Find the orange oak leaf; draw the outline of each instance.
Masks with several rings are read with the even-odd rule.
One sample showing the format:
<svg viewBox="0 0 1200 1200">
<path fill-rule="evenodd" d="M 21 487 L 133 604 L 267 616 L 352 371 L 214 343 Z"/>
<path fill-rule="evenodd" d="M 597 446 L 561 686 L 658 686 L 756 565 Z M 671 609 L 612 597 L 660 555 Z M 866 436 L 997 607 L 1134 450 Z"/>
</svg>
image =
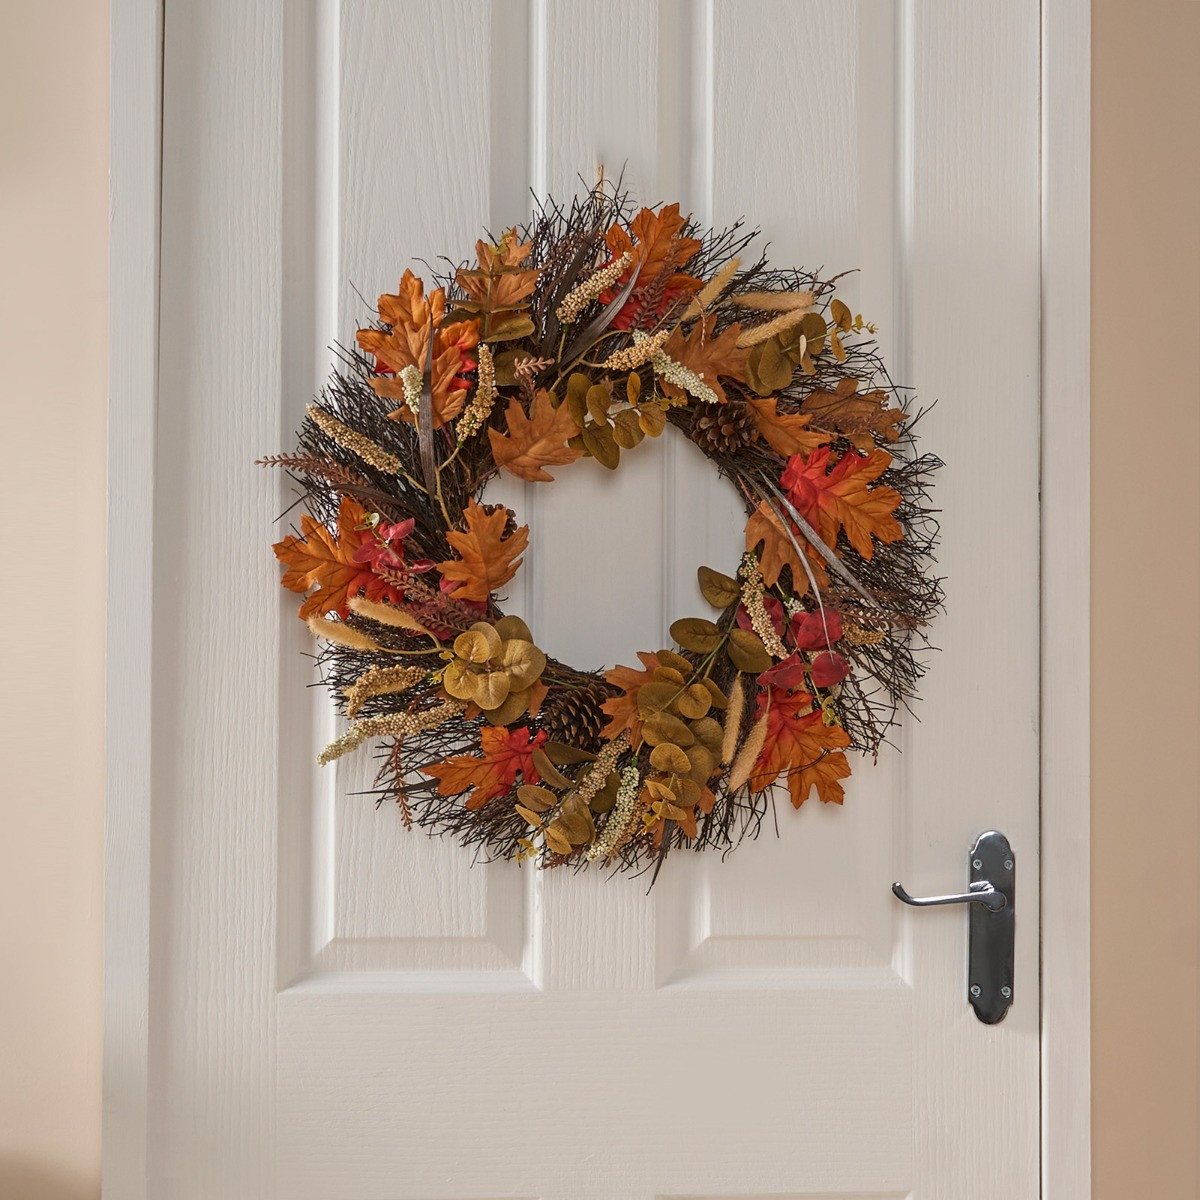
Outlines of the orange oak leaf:
<svg viewBox="0 0 1200 1200">
<path fill-rule="evenodd" d="M 505 538 L 504 531 L 509 516 L 502 506 L 489 513 L 472 499 L 464 511 L 465 531 L 449 531 L 445 536 L 460 558 L 440 562 L 436 565 L 445 580 L 460 581 L 453 594 L 456 600 L 486 601 L 491 593 L 513 578 L 522 560 L 520 556 L 528 545 L 529 527 L 522 526 Z"/>
<path fill-rule="evenodd" d="M 802 402 L 803 411 L 811 416 L 814 427 L 843 435 L 860 451 L 868 453 L 875 448 L 875 434 L 890 442 L 898 440 L 900 433 L 898 426 L 908 418 L 899 408 L 888 408 L 889 394 L 880 390 L 858 394 L 858 380 L 848 378 L 840 381 L 833 391 L 817 390 L 807 395 Z"/>
<path fill-rule="evenodd" d="M 554 477 L 542 469 L 545 465 L 563 465 L 575 462 L 583 451 L 566 445 L 567 440 L 579 434 L 580 430 L 565 403 L 555 408 L 550 392 L 541 389 L 535 395 L 528 417 L 516 397 L 510 400 L 506 415 L 508 435 L 489 428 L 488 434 L 496 464 L 520 478 L 530 481 L 553 481 Z"/>
<path fill-rule="evenodd" d="M 704 383 L 715 392 L 719 401 L 724 402 L 727 397 L 718 377 L 723 376 L 741 381 L 745 380 L 749 351 L 736 346 L 741 327 L 738 323 L 731 324 L 718 335 L 714 335 L 715 315 L 701 321 L 697 321 L 686 336 L 677 327 L 663 347 L 667 356 L 701 377 Z M 678 399 L 689 399 L 683 389 L 666 380 L 661 380 L 663 392 Z"/>
<path fill-rule="evenodd" d="M 777 397 L 770 396 L 763 398 L 750 396 L 747 400 L 759 434 L 774 450 L 785 458 L 800 453 L 807 454 L 818 447 L 833 440 L 833 433 L 807 428 L 811 419 L 807 414 L 777 412 Z"/>
<path fill-rule="evenodd" d="M 335 612 L 344 617 L 348 612 L 348 600 L 361 592 L 371 599 L 398 603 L 400 598 L 396 590 L 373 572 L 369 563 L 355 561 L 355 554 L 363 544 L 363 534 L 366 529 L 364 507 L 345 495 L 341 501 L 336 535 L 306 513 L 301 516 L 301 536 L 290 535 L 273 546 L 276 557 L 288 567 L 281 580 L 283 587 L 301 594 L 309 593 L 298 612 L 302 620 Z"/>
<path fill-rule="evenodd" d="M 607 671 L 604 676 L 607 682 L 621 689 L 621 695 L 607 699 L 601 706 L 610 719 L 601 734 L 605 739 L 611 740 L 627 729 L 630 734 L 631 744 L 635 747 L 640 745 L 642 738 L 642 726 L 637 703 L 638 692 L 641 686 L 652 681 L 654 673 L 661 665 L 657 653 L 637 652 L 637 656 L 643 666 L 643 670 L 618 665 Z"/>
<path fill-rule="evenodd" d="M 839 531 L 844 531 L 851 545 L 865 559 L 870 559 L 874 551 L 873 538 L 892 543 L 903 538 L 903 529 L 893 514 L 901 502 L 900 493 L 888 486 L 869 487 L 889 466 L 892 457 L 880 449 L 864 456 L 851 449 L 831 464 L 831 449 L 822 446 L 807 457 L 796 455 L 789 459 L 781 481 L 792 503 L 809 522 L 816 526 L 821 537 L 831 548 L 836 546 Z"/>
<path fill-rule="evenodd" d="M 454 756 L 421 768 L 422 773 L 439 781 L 437 790 L 440 795 L 449 796 L 470 792 L 465 804 L 468 809 L 477 810 L 495 797 L 510 791 L 520 773 L 526 783 L 537 784 L 541 778 L 532 760 L 533 751 L 544 745 L 547 735 L 542 731 L 532 737 L 528 726 L 510 730 L 502 726 L 483 726 L 480 731 L 482 757 L 473 755 Z"/>
<path fill-rule="evenodd" d="M 784 566 L 791 568 L 792 590 L 796 596 L 806 595 L 810 585 L 809 578 L 779 515 L 763 500 L 751 515 L 745 527 L 745 542 L 747 551 L 754 551 L 761 543 L 760 565 L 765 583 L 769 586 L 775 586 Z M 808 543 L 800 532 L 792 525 L 791 531 L 797 542 L 804 547 L 809 565 L 819 586 L 824 586 L 829 582 L 826 567 L 820 556 Z"/>
<path fill-rule="evenodd" d="M 788 692 L 782 689 L 771 689 L 767 719 L 767 732 L 764 748 L 750 777 L 751 790 L 761 792 L 784 772 L 792 803 L 797 809 L 803 804 L 814 787 L 821 802 L 842 804 L 844 793 L 840 781 L 852 773 L 843 750 L 851 743 L 848 735 L 842 727 L 825 725 L 821 711 L 812 709 L 812 697 L 802 692 Z"/>
<path fill-rule="evenodd" d="M 434 289 L 426 298 L 422 280 L 406 269 L 396 293 L 379 296 L 378 309 L 381 321 L 392 327 L 390 332 L 380 329 L 360 329 L 355 336 L 361 349 L 375 356 L 377 371 L 384 372 L 371 378 L 371 386 L 380 397 L 398 402 L 398 407 L 389 415 L 394 419 L 415 422 L 415 416 L 404 402 L 404 386 L 397 374 L 411 365 L 424 373 L 428 352 L 431 323 L 435 331 L 432 391 L 435 428 L 439 428 L 461 412 L 470 385 L 464 374 L 477 366 L 471 354 L 479 342 L 478 323 L 472 320 L 444 324 L 445 298 L 443 288 Z"/>
</svg>

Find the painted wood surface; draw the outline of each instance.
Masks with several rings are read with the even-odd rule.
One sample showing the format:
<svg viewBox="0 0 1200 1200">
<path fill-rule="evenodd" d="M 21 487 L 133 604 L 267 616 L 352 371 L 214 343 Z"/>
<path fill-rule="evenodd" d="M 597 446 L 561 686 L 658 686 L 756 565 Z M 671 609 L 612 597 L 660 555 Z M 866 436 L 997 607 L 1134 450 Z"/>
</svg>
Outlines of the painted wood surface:
<svg viewBox="0 0 1200 1200">
<path fill-rule="evenodd" d="M 158 471 L 155 507 L 149 1195 L 379 1200 L 690 1196 L 1033 1197 L 1038 1189 L 1038 808 L 1039 8 L 1030 0 L 985 9 L 933 0 L 604 1 L 168 0 L 165 15 Z M 919 715 L 876 766 L 858 763 L 843 810 L 779 807 L 779 831 L 721 860 L 677 857 L 650 897 L 636 881 L 472 865 L 465 851 L 409 833 L 359 795 L 371 765 L 308 766 L 333 720 L 309 681 L 305 639 L 265 545 L 290 494 L 247 464 L 287 440 L 308 398 L 373 298 L 423 257 L 468 254 L 477 232 L 525 217 L 529 193 L 592 182 L 597 162 L 620 168 L 648 201 L 678 197 L 704 220 L 760 222 L 777 261 L 860 271 L 849 290 L 880 327 L 895 373 L 939 405 L 922 421 L 928 445 L 948 460 L 939 487 L 949 604 Z M 738 509 L 688 446 L 665 439 L 634 451 L 614 478 L 583 461 L 551 488 L 494 488 L 533 528 L 533 549 L 510 594 L 542 643 L 590 667 L 660 645 L 671 618 L 693 611 L 696 563 L 730 567 L 738 554 Z M 965 917 L 954 910 L 910 915 L 889 894 L 894 877 L 918 893 L 957 886 L 974 835 L 1002 827 L 1019 853 L 1017 1003 L 1001 1027 L 980 1026 L 964 1003 Z"/>
</svg>

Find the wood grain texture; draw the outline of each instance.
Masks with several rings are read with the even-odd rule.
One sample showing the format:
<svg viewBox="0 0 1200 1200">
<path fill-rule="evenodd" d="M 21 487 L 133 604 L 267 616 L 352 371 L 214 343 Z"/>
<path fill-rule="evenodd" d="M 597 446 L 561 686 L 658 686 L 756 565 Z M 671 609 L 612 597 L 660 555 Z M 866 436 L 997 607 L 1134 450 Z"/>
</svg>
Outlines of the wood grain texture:
<svg viewBox="0 0 1200 1200">
<path fill-rule="evenodd" d="M 463 995 L 405 998 L 401 1025 L 393 998 L 367 995 L 314 999 L 295 991 L 280 998 L 280 1059 L 293 1064 L 293 1085 L 281 1091 L 280 1128 L 286 1133 L 280 1189 L 291 1200 L 308 1200 L 348 1194 L 365 1199 L 534 1195 L 547 1200 L 650 1200 L 658 1195 L 775 1194 L 791 1180 L 792 1191 L 834 1195 L 906 1191 L 911 1174 L 913 1112 L 896 1103 L 911 1069 L 906 1027 L 911 1018 L 907 988 L 888 993 L 898 1001 L 882 1008 L 873 989 L 834 986 L 795 991 L 681 992 L 662 992 L 548 991 L 529 997 L 507 994 L 487 998 L 485 1020 L 479 999 Z M 865 1029 L 873 1052 L 860 1053 Z M 697 1053 L 698 1030 L 704 1030 L 704 1053 Z"/>
<path fill-rule="evenodd" d="M 156 502 L 154 915 L 152 1195 L 394 1200 L 752 1195 L 978 1197 L 1034 1196 L 1038 1176 L 1037 807 L 1038 450 L 1038 5 L 1029 0 L 985 12 L 927 0 L 730 3 L 409 2 L 247 0 L 192 6 L 167 9 L 160 471 Z M 635 880 L 475 866 L 457 847 L 408 834 L 361 795 L 372 764 L 352 760 L 321 777 L 307 765 L 330 724 L 326 704 L 302 694 L 301 635 L 262 541 L 288 498 L 244 466 L 284 435 L 330 360 L 312 347 L 347 338 L 365 314 L 351 284 L 371 298 L 424 254 L 467 253 L 481 224 L 502 225 L 528 185 L 561 192 L 627 160 L 629 179 L 649 201 L 673 192 L 707 220 L 759 219 L 777 262 L 864 270 L 850 293 L 882 315 L 886 349 L 923 396 L 943 398 L 925 433 L 950 464 L 939 486 L 951 602 L 917 725 L 879 766 L 858 765 L 844 811 L 780 804 L 779 826 L 726 861 L 673 861 L 653 897 Z M 637 448 L 613 478 L 587 461 L 563 471 L 560 484 L 501 492 L 535 536 L 510 600 L 544 644 L 590 666 L 661 646 L 669 620 L 690 610 L 697 562 L 730 569 L 739 543 L 738 510 L 690 448 L 666 441 Z M 983 1028 L 965 1006 L 963 914 L 902 912 L 887 888 L 899 876 L 916 892 L 955 885 L 971 838 L 993 824 L 1008 832 L 1021 858 L 1017 1004 L 1003 1026 Z M 605 515 L 580 536 L 585 508 Z"/>
<path fill-rule="evenodd" d="M 274 753 L 279 741 L 278 654 L 283 616 L 272 571 L 263 567 L 262 540 L 278 510 L 275 496 L 249 464 L 278 437 L 281 387 L 281 6 L 218 1 L 201 6 L 170 2 L 165 17 L 158 478 L 155 512 L 153 926 L 150 1193 L 175 1197 L 262 1196 L 273 1188 L 274 994 L 275 838 L 278 778 Z"/>
<path fill-rule="evenodd" d="M 1039 291 L 1038 234 L 1038 6 L 1028 2 L 982 11 L 917 0 L 903 12 L 901 38 L 912 50 L 902 61 L 901 92 L 911 130 L 903 234 L 909 310 L 910 367 L 924 397 L 941 399 L 923 432 L 948 463 L 937 484 L 943 537 L 938 566 L 946 577 L 947 613 L 935 630 L 941 653 L 923 688 L 919 723 L 912 723 L 907 749 L 912 891 L 926 891 L 957 882 L 961 856 L 983 828 L 1003 828 L 1018 857 L 1019 911 L 1014 1004 L 1002 1026 L 981 1027 L 963 1004 L 963 914 L 949 910 L 929 921 L 910 911 L 915 1006 L 913 1104 L 932 1116 L 917 1129 L 915 1194 L 936 1197 L 1037 1195 L 1038 1185 L 1038 896 L 1038 668 L 1038 437 Z M 982 1074 L 992 1101 L 986 1122 L 978 1114 Z"/>
<path fill-rule="evenodd" d="M 501 176 L 492 162 L 490 97 L 497 87 L 493 24 L 467 8 L 398 3 L 314 3 L 286 7 L 285 80 L 294 80 L 285 113 L 287 195 L 306 201 L 285 208 L 285 271 L 289 273 L 282 439 L 286 441 L 301 415 L 297 404 L 320 388 L 334 361 L 331 347 L 372 318 L 376 295 L 394 287 L 408 267 L 429 280 L 426 247 L 459 247 L 465 258 L 488 219 L 489 189 Z M 330 705 L 323 693 L 303 690 L 312 679 L 306 630 L 286 622 L 281 703 L 287 714 L 279 766 L 297 798 L 282 809 L 281 974 L 285 981 L 351 973 L 495 971 L 518 980 L 526 949 L 528 889 L 517 872 L 486 867 L 460 874 L 461 851 L 450 843 L 407 832 L 395 807 L 377 811 L 369 796 L 379 763 L 369 754 L 349 758 L 322 772 L 312 768 L 312 746 L 337 732 Z M 467 80 L 447 101 L 442 75 L 456 61 Z M 421 47 L 404 71 L 381 46 Z M 396 142 L 414 131 L 423 132 L 407 149 Z M 501 22 L 511 45 L 513 12 Z M 315 358 L 305 353 L 305 338 L 320 349 Z M 291 500 L 282 487 L 280 509 Z"/>
</svg>

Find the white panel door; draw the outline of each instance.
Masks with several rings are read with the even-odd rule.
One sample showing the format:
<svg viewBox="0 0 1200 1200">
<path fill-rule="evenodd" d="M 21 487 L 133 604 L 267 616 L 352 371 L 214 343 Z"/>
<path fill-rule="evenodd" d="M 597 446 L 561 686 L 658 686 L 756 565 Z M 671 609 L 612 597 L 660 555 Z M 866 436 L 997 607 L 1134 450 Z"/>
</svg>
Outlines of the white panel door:
<svg viewBox="0 0 1200 1200">
<path fill-rule="evenodd" d="M 154 612 L 155 651 L 152 977 L 149 1196 L 157 1200 L 554 1200 L 732 1196 L 1032 1200 L 1038 1189 L 1038 1 L 856 0 L 166 0 L 160 370 Z M 256 455 L 286 446 L 307 402 L 374 298 L 424 257 L 468 255 L 477 233 L 526 219 L 530 191 L 568 193 L 602 161 L 650 203 L 678 198 L 704 222 L 758 222 L 778 264 L 860 270 L 848 290 L 877 324 L 896 377 L 940 404 L 922 421 L 925 444 L 948 462 L 937 483 L 949 604 L 917 715 L 879 764 L 857 763 L 844 808 L 779 806 L 778 827 L 727 858 L 674 855 L 649 896 L 643 880 L 473 864 L 467 851 L 404 829 L 398 812 L 360 796 L 370 764 L 347 759 L 322 774 L 308 766 L 334 721 L 311 680 L 306 640 L 268 549 L 288 489 L 249 466 Z M 662 644 L 669 619 L 692 609 L 698 562 L 730 570 L 739 556 L 741 513 L 689 447 L 668 437 L 643 444 L 614 477 L 581 462 L 548 492 L 510 486 L 503 497 L 536 532 L 511 600 L 549 651 L 595 667 Z M 910 913 L 889 893 L 894 878 L 920 893 L 958 888 L 972 838 L 992 826 L 1006 831 L 1020 859 L 1015 1004 L 1002 1025 L 983 1026 L 965 1004 L 966 915 L 958 908 Z M 618 528 L 644 513 L 639 544 Z"/>
</svg>

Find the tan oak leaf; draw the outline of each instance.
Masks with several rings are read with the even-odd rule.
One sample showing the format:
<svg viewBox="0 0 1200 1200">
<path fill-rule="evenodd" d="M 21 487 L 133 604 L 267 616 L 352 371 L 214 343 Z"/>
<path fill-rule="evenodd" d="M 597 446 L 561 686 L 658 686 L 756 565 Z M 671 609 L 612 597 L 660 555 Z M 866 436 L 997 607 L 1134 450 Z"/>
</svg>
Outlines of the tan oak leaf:
<svg viewBox="0 0 1200 1200">
<path fill-rule="evenodd" d="M 728 398 L 720 381 L 721 376 L 744 382 L 749 351 L 736 345 L 742 327 L 735 322 L 714 336 L 715 316 L 696 321 L 686 336 L 678 327 L 663 346 L 666 355 L 700 377 L 722 403 Z M 664 379 L 661 386 L 666 395 L 687 400 L 684 390 Z"/>
<path fill-rule="evenodd" d="M 778 453 L 785 458 L 798 453 L 807 454 L 821 445 L 829 443 L 833 436 L 830 432 L 808 428 L 811 417 L 805 413 L 778 413 L 776 396 L 763 397 L 748 397 L 747 401 L 760 436 Z"/>
<path fill-rule="evenodd" d="M 859 394 L 857 379 L 842 379 L 833 391 L 815 389 L 802 400 L 802 411 L 810 417 L 814 428 L 845 436 L 858 450 L 868 453 L 875 448 L 875 434 L 886 441 L 895 442 L 900 436 L 900 424 L 906 420 L 906 414 L 898 408 L 888 408 L 889 395 L 881 389 Z"/>
<path fill-rule="evenodd" d="M 528 545 L 529 526 L 522 526 L 506 537 L 503 533 L 509 516 L 503 507 L 489 513 L 472 499 L 464 511 L 465 531 L 451 531 L 445 536 L 460 558 L 440 562 L 436 565 L 445 579 L 460 582 L 453 594 L 459 600 L 486 601 L 491 593 L 513 578 L 522 560 L 520 556 Z"/>
<path fill-rule="evenodd" d="M 798 597 L 807 594 L 810 584 L 809 577 L 802 564 L 778 514 L 763 500 L 751 515 L 745 527 L 746 550 L 753 552 L 761 545 L 760 564 L 764 581 L 769 587 L 777 584 L 782 569 L 786 566 L 791 569 L 793 591 Z M 819 554 L 810 547 L 801 533 L 793 529 L 796 541 L 805 548 L 808 563 L 819 586 L 825 586 L 828 581 L 825 565 Z"/>
<path fill-rule="evenodd" d="M 548 465 L 567 465 L 582 456 L 583 451 L 567 445 L 567 440 L 581 433 L 566 404 L 555 407 L 551 393 L 545 390 L 538 390 L 527 416 L 518 398 L 511 399 L 506 413 L 507 435 L 493 429 L 487 430 L 496 465 L 521 478 L 530 481 L 553 481 L 554 477 L 542 468 Z"/>
</svg>

